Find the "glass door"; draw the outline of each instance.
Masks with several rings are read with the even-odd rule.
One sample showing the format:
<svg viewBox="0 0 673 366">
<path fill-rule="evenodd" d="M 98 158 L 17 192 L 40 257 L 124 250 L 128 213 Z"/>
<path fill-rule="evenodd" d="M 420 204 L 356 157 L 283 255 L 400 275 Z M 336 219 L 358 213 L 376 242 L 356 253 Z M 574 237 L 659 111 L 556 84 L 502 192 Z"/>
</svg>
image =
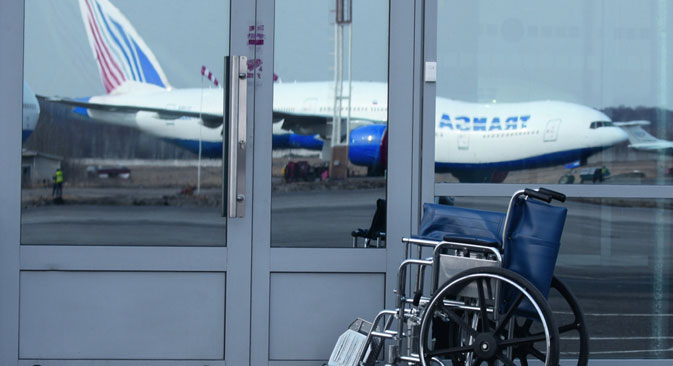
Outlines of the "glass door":
<svg viewBox="0 0 673 366">
<path fill-rule="evenodd" d="M 427 2 L 425 61 L 437 62 L 436 95 L 423 103 L 434 118 L 425 125 L 435 133 L 426 136 L 425 145 L 434 147 L 424 169 L 436 184 L 432 188 L 436 201 L 463 207 L 505 212 L 510 195 L 523 187 L 536 188 L 540 186 L 566 193 L 568 213 L 554 274 L 572 289 L 583 309 L 591 338 L 589 359 L 609 359 L 613 363 L 635 363 L 634 359 L 671 360 L 671 276 L 673 265 L 671 214 L 672 185 L 670 148 L 673 144 L 671 82 L 670 31 L 673 18 L 671 4 L 661 1 L 634 1 L 602 2 L 568 1 L 556 3 L 519 0 L 507 2 L 441 0 Z M 578 332 L 572 327 L 563 327 L 561 334 L 561 359 L 576 359 L 579 353 Z M 571 312 L 559 296 L 550 295 L 550 304 L 560 324 L 572 322 Z"/>
<path fill-rule="evenodd" d="M 261 123 L 256 125 L 255 157 L 260 156 L 263 164 L 255 165 L 255 201 L 253 209 L 253 245 L 251 338 L 257 340 L 251 360 L 254 365 L 320 365 L 326 363 L 339 336 L 358 317 L 372 320 L 377 312 L 393 304 L 397 269 L 402 257 L 401 236 L 411 234 L 412 220 L 411 202 L 415 188 L 411 154 L 419 145 L 412 145 L 413 128 L 418 121 L 412 112 L 414 43 L 406 37 L 416 31 L 414 14 L 418 9 L 412 2 L 366 1 L 324 1 L 268 0 L 258 7 L 258 20 L 273 37 L 265 39 L 264 55 L 274 54 L 263 60 L 262 83 L 256 90 Z"/>
<path fill-rule="evenodd" d="M 164 364 L 248 364 L 252 208 L 254 197 L 252 176 L 255 87 L 260 76 L 249 67 L 263 47 L 263 27 L 256 26 L 255 2 L 211 0 L 185 1 L 66 0 L 49 2 L 25 0 L 24 97 L 21 167 L 20 253 L 19 295 L 18 358 L 31 365 L 47 359 L 52 364 L 108 360 L 121 364 L 137 362 Z M 227 68 L 225 56 L 236 66 L 240 69 Z"/>
<path fill-rule="evenodd" d="M 338 336 L 359 315 L 370 316 L 385 306 L 385 239 L 365 247 L 364 238 L 354 238 L 351 234 L 359 229 L 369 229 L 379 200 L 385 202 L 387 179 L 381 161 L 381 142 L 387 129 L 387 75 L 388 1 L 356 2 L 327 0 L 314 2 L 290 0 L 277 0 L 261 14 L 274 27 L 273 56 L 269 61 L 268 94 L 271 98 L 273 124 L 263 127 L 273 135 L 261 152 L 272 160 L 260 173 L 272 178 L 262 193 L 271 205 L 262 208 L 259 217 L 265 225 L 253 236 L 253 291 L 252 324 L 253 338 L 262 340 L 252 362 L 260 365 L 303 364 L 322 364 L 328 359 Z M 368 160 L 357 165 L 356 155 Z"/>
</svg>

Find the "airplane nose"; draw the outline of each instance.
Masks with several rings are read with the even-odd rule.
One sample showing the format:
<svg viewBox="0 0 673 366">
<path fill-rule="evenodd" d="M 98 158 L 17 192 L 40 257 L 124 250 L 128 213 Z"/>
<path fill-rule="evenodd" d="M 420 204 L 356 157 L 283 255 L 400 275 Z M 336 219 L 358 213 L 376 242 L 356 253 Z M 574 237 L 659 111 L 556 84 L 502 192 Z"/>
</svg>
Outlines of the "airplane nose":
<svg viewBox="0 0 673 366">
<path fill-rule="evenodd" d="M 628 140 L 628 136 L 622 128 L 618 127 L 607 127 L 607 126 L 592 130 L 592 133 L 586 135 L 586 143 L 592 146 L 598 145 L 603 147 L 607 147 L 621 143 Z"/>
<path fill-rule="evenodd" d="M 623 142 L 628 140 L 628 136 L 627 134 L 622 128 L 618 127 L 613 127 L 614 129 L 614 134 L 612 143 L 615 144 Z"/>
</svg>

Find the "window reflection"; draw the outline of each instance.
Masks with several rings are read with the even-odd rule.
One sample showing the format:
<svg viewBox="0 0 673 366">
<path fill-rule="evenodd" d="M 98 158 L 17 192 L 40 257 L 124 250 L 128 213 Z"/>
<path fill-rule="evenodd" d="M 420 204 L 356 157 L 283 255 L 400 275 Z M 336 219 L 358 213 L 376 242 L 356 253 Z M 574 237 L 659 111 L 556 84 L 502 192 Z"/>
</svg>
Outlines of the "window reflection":
<svg viewBox="0 0 673 366">
<path fill-rule="evenodd" d="M 222 141 L 222 91 L 215 80 L 223 71 L 223 58 L 228 52 L 227 1 L 204 0 L 194 3 L 175 0 L 131 1 L 88 0 L 48 2 L 27 0 L 25 14 L 25 66 L 24 110 L 31 112 L 24 116 L 22 171 L 22 244 L 124 245 L 224 245 L 224 220 L 220 215 Z M 37 103 L 31 89 L 40 96 Z M 39 120 L 31 119 L 39 110 Z"/>
<path fill-rule="evenodd" d="M 661 1 L 588 2 L 579 0 L 551 3 L 520 0 L 501 4 L 485 1 L 440 0 L 438 4 L 436 146 L 436 182 L 497 183 L 580 183 L 583 169 L 608 168 L 612 173 L 604 179 L 585 183 L 618 184 L 671 184 L 673 163 L 670 153 L 673 149 L 673 101 L 668 90 L 672 80 L 670 58 L 666 57 L 672 5 Z"/>
<path fill-rule="evenodd" d="M 591 340 L 590 346 L 591 358 L 673 358 L 673 321 L 671 315 L 673 308 L 673 220 L 673 199 L 571 198 L 563 205 L 569 209 L 561 241 L 561 250 L 556 264 L 555 275 L 567 285 L 577 298 L 583 309 Z M 461 207 L 501 212 L 506 212 L 509 197 L 456 197 L 445 201 Z M 549 300 L 557 320 L 567 323 L 570 310 L 564 307 L 560 298 L 553 297 Z M 575 358 L 577 350 L 572 345 L 573 339 L 561 336 L 561 358 Z"/>
<path fill-rule="evenodd" d="M 338 18 L 334 1 L 316 1 L 280 0 L 276 3 L 275 52 L 274 115 L 273 141 L 271 242 L 273 246 L 298 247 L 352 247 L 351 233 L 358 228 L 368 229 L 376 212 L 378 199 L 386 199 L 385 182 L 387 119 L 387 83 L 388 1 L 353 1 L 352 12 Z"/>
</svg>

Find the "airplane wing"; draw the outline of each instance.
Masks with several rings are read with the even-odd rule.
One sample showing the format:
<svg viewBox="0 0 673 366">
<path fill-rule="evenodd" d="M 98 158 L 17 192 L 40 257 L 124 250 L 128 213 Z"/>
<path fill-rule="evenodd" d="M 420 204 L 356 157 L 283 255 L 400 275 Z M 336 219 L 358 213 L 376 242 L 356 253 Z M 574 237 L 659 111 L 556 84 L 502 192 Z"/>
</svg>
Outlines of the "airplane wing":
<svg viewBox="0 0 673 366">
<path fill-rule="evenodd" d="M 318 135 L 324 139 L 326 135 L 326 130 L 327 122 L 332 119 L 313 115 L 299 115 L 273 111 L 273 116 L 274 122 L 282 120 L 282 129 L 290 132 L 302 135 Z"/>
<path fill-rule="evenodd" d="M 194 111 L 177 110 L 144 106 L 124 105 L 96 103 L 89 102 L 67 98 L 38 96 L 38 99 L 50 102 L 77 107 L 110 112 L 136 113 L 141 111 L 157 113 L 158 118 L 170 120 L 183 117 L 196 118 L 200 118 L 205 126 L 211 128 L 215 128 L 221 126 L 223 122 L 223 116 L 219 114 L 205 113 L 201 113 Z M 327 117 L 318 115 L 304 114 L 294 114 L 274 111 L 273 116 L 274 122 L 282 120 L 282 129 L 294 133 L 302 135 L 318 135 L 324 139 L 327 135 L 327 126 L 332 117 Z M 382 122 L 357 119 L 351 119 L 351 129 L 361 126 Z"/>
<path fill-rule="evenodd" d="M 170 120 L 184 117 L 195 118 L 199 118 L 203 121 L 203 125 L 210 128 L 215 128 L 221 126 L 223 122 L 223 116 L 219 114 L 203 113 L 191 111 L 165 109 L 163 108 L 155 108 L 143 106 L 121 105 L 94 103 L 65 98 L 39 96 L 38 98 L 47 102 L 52 102 L 77 107 L 112 112 L 135 113 L 143 111 L 156 113 L 158 118 Z"/>
<path fill-rule="evenodd" d="M 650 125 L 650 121 L 628 121 L 626 122 L 614 122 L 614 125 L 622 128 L 627 133 L 629 140 L 629 147 L 641 150 L 662 150 L 673 149 L 673 141 L 659 139 L 653 136 L 643 129 L 642 126 Z"/>
<path fill-rule="evenodd" d="M 327 135 L 328 122 L 332 121 L 332 116 L 324 116 L 308 114 L 297 114 L 273 111 L 273 118 L 274 122 L 282 121 L 282 129 L 296 134 L 305 135 L 318 135 L 322 138 L 325 139 Z M 359 119 L 351 118 L 350 125 L 351 130 L 361 126 L 375 124 L 380 124 L 385 122 L 357 118 Z M 343 127 L 345 132 L 345 119 L 344 117 Z"/>
</svg>

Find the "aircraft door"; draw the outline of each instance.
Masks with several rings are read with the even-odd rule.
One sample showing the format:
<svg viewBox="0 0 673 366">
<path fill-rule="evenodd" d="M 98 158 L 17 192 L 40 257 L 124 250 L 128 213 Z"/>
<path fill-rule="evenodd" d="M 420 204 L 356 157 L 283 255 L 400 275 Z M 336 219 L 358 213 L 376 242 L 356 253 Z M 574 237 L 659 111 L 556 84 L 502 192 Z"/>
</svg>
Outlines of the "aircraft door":
<svg viewBox="0 0 673 366">
<path fill-rule="evenodd" d="M 457 138 L 457 146 L 458 150 L 469 150 L 470 136 L 467 134 L 459 134 Z"/>
<path fill-rule="evenodd" d="M 547 122 L 543 137 L 544 138 L 544 142 L 553 142 L 557 140 L 559 128 L 560 128 L 561 120 L 559 119 L 555 119 Z"/>
</svg>

